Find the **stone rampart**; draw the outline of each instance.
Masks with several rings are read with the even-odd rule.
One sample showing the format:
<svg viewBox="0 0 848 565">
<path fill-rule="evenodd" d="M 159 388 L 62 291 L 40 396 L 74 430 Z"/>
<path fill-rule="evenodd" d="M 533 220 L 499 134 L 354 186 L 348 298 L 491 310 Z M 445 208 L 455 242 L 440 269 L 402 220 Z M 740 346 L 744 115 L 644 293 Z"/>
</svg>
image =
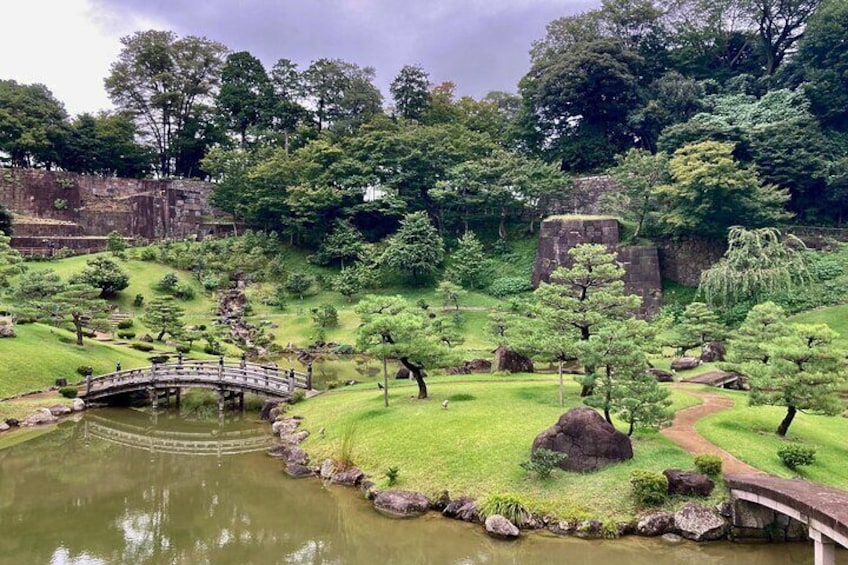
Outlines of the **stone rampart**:
<svg viewBox="0 0 848 565">
<path fill-rule="evenodd" d="M 548 282 L 552 272 L 558 267 L 573 265 L 568 251 L 579 244 L 594 243 L 605 245 L 609 250 L 617 252 L 619 262 L 625 269 L 624 281 L 627 292 L 641 297 L 643 301 L 641 314 L 647 316 L 656 312 L 661 305 L 662 289 L 660 271 L 660 261 L 657 248 L 652 246 L 626 246 L 620 244 L 620 232 L 618 220 L 609 217 L 573 216 L 556 216 L 547 219 L 542 223 L 532 282 L 535 288 L 543 281 Z"/>
<path fill-rule="evenodd" d="M 15 215 L 14 226 L 16 239 L 23 248 L 24 238 L 28 238 L 27 243 L 33 243 L 35 238 L 50 239 L 42 243 L 45 250 L 49 248 L 90 249 L 93 240 L 83 244 L 68 238 L 85 236 L 101 239 L 113 230 L 127 237 L 155 240 L 170 238 L 202 237 L 208 231 L 207 226 L 218 225 L 223 214 L 213 209 L 209 203 L 213 185 L 207 182 L 183 180 L 155 180 L 112 178 L 32 169 L 2 169 L 0 173 L 0 202 Z"/>
<path fill-rule="evenodd" d="M 702 272 L 714 265 L 723 255 L 726 250 L 726 245 L 720 241 L 692 238 L 683 238 L 679 239 L 659 239 L 655 241 L 659 250 L 660 268 L 663 278 L 671 280 L 686 286 L 698 286 Z"/>
</svg>

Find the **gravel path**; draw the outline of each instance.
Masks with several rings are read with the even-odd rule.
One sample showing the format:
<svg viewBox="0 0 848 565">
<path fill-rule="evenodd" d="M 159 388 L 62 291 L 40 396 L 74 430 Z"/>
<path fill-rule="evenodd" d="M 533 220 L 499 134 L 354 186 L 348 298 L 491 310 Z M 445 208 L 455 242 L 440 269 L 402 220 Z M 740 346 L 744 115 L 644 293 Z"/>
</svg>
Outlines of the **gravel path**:
<svg viewBox="0 0 848 565">
<path fill-rule="evenodd" d="M 714 454 L 722 457 L 724 474 L 754 475 L 764 475 L 767 474 L 741 461 L 728 452 L 715 445 L 699 434 L 694 427 L 695 423 L 701 419 L 710 415 L 734 407 L 734 399 L 722 394 L 707 392 L 697 387 L 678 384 L 674 385 L 675 390 L 698 397 L 704 402 L 700 405 L 693 406 L 677 412 L 671 426 L 663 429 L 661 433 L 681 447 L 694 455 L 707 454 Z"/>
</svg>

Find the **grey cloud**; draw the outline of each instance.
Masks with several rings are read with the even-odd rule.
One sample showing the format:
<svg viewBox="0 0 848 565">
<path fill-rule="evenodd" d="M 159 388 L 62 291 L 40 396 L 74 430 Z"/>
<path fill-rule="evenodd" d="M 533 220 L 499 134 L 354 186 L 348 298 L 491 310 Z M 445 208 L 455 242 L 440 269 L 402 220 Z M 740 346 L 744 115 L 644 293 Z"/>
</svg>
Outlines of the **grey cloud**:
<svg viewBox="0 0 848 565">
<path fill-rule="evenodd" d="M 544 34 L 545 25 L 553 19 L 592 7 L 585 0 L 231 0 L 93 0 L 105 20 L 133 15 L 162 22 L 180 35 L 201 35 L 225 43 L 231 50 L 248 50 L 269 66 L 282 57 L 291 59 L 303 67 L 321 57 L 340 58 L 362 65 L 376 67 L 378 85 L 386 95 L 393 77 L 404 64 L 421 64 L 430 74 L 434 82 L 450 80 L 456 83 L 459 94 L 479 97 L 492 90 L 514 91 L 518 81 L 528 69 L 530 44 Z"/>
</svg>

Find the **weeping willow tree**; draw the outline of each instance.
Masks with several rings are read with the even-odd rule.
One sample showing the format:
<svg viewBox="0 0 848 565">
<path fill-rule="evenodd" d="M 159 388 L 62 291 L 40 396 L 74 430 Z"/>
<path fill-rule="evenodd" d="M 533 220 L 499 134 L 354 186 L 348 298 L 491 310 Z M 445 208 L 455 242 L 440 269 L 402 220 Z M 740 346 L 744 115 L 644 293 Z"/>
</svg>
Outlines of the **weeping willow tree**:
<svg viewBox="0 0 848 565">
<path fill-rule="evenodd" d="M 779 291 L 787 291 L 809 278 L 804 243 L 793 235 L 784 235 L 776 228 L 746 229 L 735 225 L 728 230 L 728 248 L 723 258 L 712 267 L 701 274 L 699 292 L 711 306 L 723 306 L 747 299 L 757 304 L 766 295 Z"/>
</svg>

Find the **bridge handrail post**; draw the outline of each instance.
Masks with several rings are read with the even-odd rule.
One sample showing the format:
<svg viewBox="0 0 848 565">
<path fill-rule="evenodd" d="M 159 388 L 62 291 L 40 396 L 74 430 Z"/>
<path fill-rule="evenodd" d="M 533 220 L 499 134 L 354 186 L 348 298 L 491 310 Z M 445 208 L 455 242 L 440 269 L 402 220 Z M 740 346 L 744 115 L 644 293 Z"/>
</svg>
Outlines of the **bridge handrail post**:
<svg viewBox="0 0 848 565">
<path fill-rule="evenodd" d="M 157 365 L 156 363 L 152 363 L 151 368 L 151 383 L 155 384 L 157 379 Z"/>
<path fill-rule="evenodd" d="M 92 385 L 92 375 L 93 371 L 92 367 L 86 367 L 86 393 L 87 397 L 90 394 Z"/>
<path fill-rule="evenodd" d="M 313 366 L 312 362 L 309 362 L 307 366 L 307 371 L 306 386 L 307 390 L 311 390 L 312 388 L 313 370 Z"/>
<path fill-rule="evenodd" d="M 289 393 L 290 393 L 294 392 L 295 388 L 295 369 L 291 368 L 289 372 Z"/>
<path fill-rule="evenodd" d="M 220 357 L 219 355 L 218 372 L 218 377 L 219 381 L 223 381 L 224 379 L 224 358 L 222 354 Z"/>
</svg>

